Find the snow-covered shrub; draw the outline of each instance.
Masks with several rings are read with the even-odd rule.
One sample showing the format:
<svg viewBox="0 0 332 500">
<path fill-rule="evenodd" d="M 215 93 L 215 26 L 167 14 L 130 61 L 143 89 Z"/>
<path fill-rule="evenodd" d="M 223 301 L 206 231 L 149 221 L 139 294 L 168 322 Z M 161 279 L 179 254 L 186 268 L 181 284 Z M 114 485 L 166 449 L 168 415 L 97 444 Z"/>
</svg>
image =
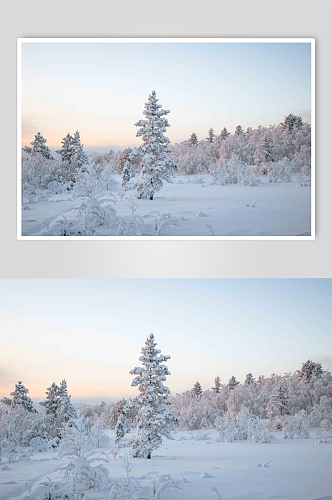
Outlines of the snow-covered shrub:
<svg viewBox="0 0 332 500">
<path fill-rule="evenodd" d="M 110 494 L 109 496 L 110 500 L 135 500 L 137 494 L 140 488 L 140 484 L 139 480 L 135 477 L 130 475 L 133 465 L 129 462 L 127 454 L 120 458 L 122 459 L 123 463 L 122 467 L 124 468 L 125 472 L 125 477 L 119 479 L 112 482 Z"/>
<path fill-rule="evenodd" d="M 219 427 L 219 434 L 222 441 L 230 442 L 238 440 L 245 440 L 245 441 L 266 443 L 271 441 L 271 434 L 262 421 L 256 415 L 250 415 L 249 411 L 243 407 L 239 413 L 228 412 L 224 417 Z"/>
<path fill-rule="evenodd" d="M 306 165 L 305 165 L 303 166 L 302 166 L 299 174 L 298 175 L 297 180 L 298 182 L 297 187 L 310 186 L 311 186 L 311 168 Z"/>
<path fill-rule="evenodd" d="M 286 424 L 286 417 L 278 416 L 280 417 L 273 418 L 268 420 L 266 424 L 267 428 L 272 432 L 278 432 L 283 431 L 284 428 Z"/>
<path fill-rule="evenodd" d="M 132 236 L 141 235 L 143 230 L 144 222 L 143 218 L 137 215 L 136 213 L 138 206 L 134 201 L 133 196 L 128 199 L 131 216 L 119 218 L 118 223 L 117 236 Z"/>
<path fill-rule="evenodd" d="M 142 498 L 157 499 L 161 500 L 163 491 L 170 489 L 176 491 L 183 488 L 183 478 L 180 479 L 172 477 L 171 474 L 157 474 L 151 483 L 151 487 L 142 487 L 138 478 L 130 475 L 133 465 L 129 462 L 127 454 L 120 458 L 122 459 L 125 472 L 125 477 L 115 480 L 113 480 L 109 497 L 110 500 L 138 500 L 138 498 Z"/>
<path fill-rule="evenodd" d="M 323 419 L 321 423 L 321 427 L 317 433 L 318 443 L 332 443 L 332 422 L 331 420 Z"/>
<path fill-rule="evenodd" d="M 286 417 L 286 424 L 284 430 L 284 439 L 292 439 L 294 438 L 307 439 L 310 437 L 309 432 L 309 421 L 306 410 L 302 410 L 295 415 Z"/>
<path fill-rule="evenodd" d="M 95 165 L 91 164 L 78 171 L 76 177 L 77 181 L 72 194 L 73 199 L 81 199 L 81 205 L 74 209 L 78 214 L 83 216 L 83 222 L 81 230 L 81 234 L 88 235 L 94 235 L 97 228 L 107 228 L 116 223 L 116 210 L 110 203 L 116 203 L 115 197 L 111 194 L 102 190 Z"/>
<path fill-rule="evenodd" d="M 215 184 L 223 185 L 228 184 L 237 184 L 243 186 L 254 186 L 258 184 L 258 180 L 256 175 L 250 167 L 244 162 L 238 159 L 238 156 L 233 155 L 229 160 L 220 159 L 219 163 L 213 166 L 210 170 L 213 180 Z"/>
<path fill-rule="evenodd" d="M 87 424 L 84 415 L 79 413 L 78 418 L 73 418 L 64 424 L 62 435 L 63 439 L 58 453 L 60 458 L 68 457 L 69 461 L 67 465 L 59 469 L 66 476 L 71 476 L 71 488 L 72 492 L 76 498 L 83 498 L 86 492 L 93 490 L 99 491 L 106 488 L 109 483 L 109 474 L 107 469 L 101 464 L 94 466 L 94 462 L 108 462 L 107 458 L 99 456 L 93 456 L 94 452 L 88 452 L 90 441 L 87 430 Z"/>
<path fill-rule="evenodd" d="M 168 226 L 172 226 L 172 228 L 174 228 L 181 225 L 182 222 L 180 218 L 171 216 L 171 214 L 167 213 L 162 213 L 155 217 L 154 222 L 156 234 L 158 236 L 162 235 L 162 231 L 164 227 Z"/>
<path fill-rule="evenodd" d="M 58 181 L 54 180 L 50 182 L 49 181 L 47 188 L 48 190 L 54 194 L 61 194 L 63 191 L 63 186 L 60 185 Z"/>
<path fill-rule="evenodd" d="M 292 162 L 286 157 L 281 160 L 275 163 L 270 164 L 271 168 L 269 172 L 268 177 L 270 183 L 281 183 L 290 182 L 291 178 L 290 174 L 292 169 Z"/>
<path fill-rule="evenodd" d="M 75 500 L 75 497 L 67 487 L 67 486 L 62 484 L 58 482 L 53 482 L 48 476 L 47 481 L 41 481 L 37 483 L 31 487 L 26 487 L 25 490 L 29 492 L 29 494 L 33 496 L 27 498 L 36 498 L 39 500 Z"/>
<path fill-rule="evenodd" d="M 264 163 L 257 165 L 256 164 L 253 168 L 253 172 L 259 177 L 267 176 L 269 173 L 271 169 L 271 165 L 270 163 L 262 164 Z"/>
</svg>

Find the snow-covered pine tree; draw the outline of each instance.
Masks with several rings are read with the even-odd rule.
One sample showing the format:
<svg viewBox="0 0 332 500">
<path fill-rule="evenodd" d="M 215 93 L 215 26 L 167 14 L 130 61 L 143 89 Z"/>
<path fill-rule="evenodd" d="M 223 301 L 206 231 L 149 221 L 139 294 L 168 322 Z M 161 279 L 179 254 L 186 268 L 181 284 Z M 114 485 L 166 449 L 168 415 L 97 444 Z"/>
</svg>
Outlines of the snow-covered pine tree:
<svg viewBox="0 0 332 500">
<path fill-rule="evenodd" d="M 60 150 L 57 150 L 57 153 L 60 154 L 62 162 L 66 162 L 71 163 L 74 152 L 73 142 L 73 138 L 70 133 L 66 133 L 68 134 L 61 140 L 62 146 Z"/>
<path fill-rule="evenodd" d="M 189 140 L 189 145 L 192 146 L 196 146 L 198 144 L 198 140 L 197 136 L 195 132 L 193 132 L 190 137 Z"/>
<path fill-rule="evenodd" d="M 137 197 L 140 199 L 148 199 L 153 200 L 154 194 L 160 190 L 163 184 L 163 180 L 169 180 L 172 171 L 178 168 L 176 164 L 167 157 L 170 152 L 169 144 L 170 140 L 162 133 L 166 132 L 166 128 L 170 126 L 167 119 L 163 117 L 171 111 L 163 110 L 156 97 L 156 92 L 153 90 L 148 99 L 143 112 L 146 118 L 135 123 L 135 126 L 141 127 L 135 136 L 142 137 L 143 144 L 140 148 L 143 154 L 141 165 L 141 179 L 136 183 Z"/>
<path fill-rule="evenodd" d="M 220 134 L 221 140 L 223 140 L 227 139 L 227 138 L 230 134 L 227 129 L 228 128 L 224 127 Z"/>
<path fill-rule="evenodd" d="M 160 350 L 156 348 L 157 344 L 154 339 L 154 335 L 150 334 L 141 350 L 141 355 L 139 359 L 142 363 L 143 367 L 135 367 L 130 373 L 136 376 L 132 382 L 131 386 L 138 387 L 140 394 L 133 400 L 138 409 L 137 419 L 138 423 L 135 437 L 131 441 L 133 457 L 142 457 L 150 460 L 153 450 L 158 448 L 162 442 L 162 436 L 169 437 L 172 425 L 179 422 L 179 419 L 169 411 L 167 407 L 170 403 L 169 396 L 170 392 L 169 388 L 164 386 L 163 382 L 166 381 L 166 375 L 170 375 L 167 366 L 163 363 L 171 357 L 162 355 Z"/>
<path fill-rule="evenodd" d="M 229 389 L 235 389 L 235 387 L 241 382 L 236 381 L 236 377 L 233 375 L 229 380 L 229 381 L 228 385 Z"/>
<path fill-rule="evenodd" d="M 71 395 L 68 394 L 67 384 L 64 378 L 60 383 L 59 389 L 58 391 L 58 395 L 60 399 L 58 408 L 57 415 L 62 425 L 62 422 L 68 422 L 70 418 L 76 417 L 76 412 L 74 407 L 71 401 Z"/>
<path fill-rule="evenodd" d="M 124 162 L 124 164 L 122 172 L 122 185 L 123 189 L 127 189 L 128 181 L 129 183 L 130 179 L 134 177 L 136 172 L 136 165 L 138 161 L 138 157 L 139 155 L 138 151 L 127 148 L 123 154 Z"/>
<path fill-rule="evenodd" d="M 298 118 L 298 117 L 290 113 L 287 117 L 286 115 L 284 122 L 281 123 L 281 128 L 289 133 L 292 133 L 294 126 Z"/>
<path fill-rule="evenodd" d="M 212 143 L 214 140 L 214 132 L 213 128 L 210 128 L 208 132 L 208 137 L 205 139 L 210 143 Z"/>
<path fill-rule="evenodd" d="M 1 402 L 10 407 L 14 408 L 19 405 L 19 407 L 25 410 L 30 413 L 36 413 L 33 403 L 31 399 L 27 394 L 29 393 L 29 389 L 25 388 L 25 387 L 20 380 L 15 386 L 15 390 L 9 394 L 12 396 L 12 399 L 6 398 L 1 399 Z"/>
<path fill-rule="evenodd" d="M 73 138 L 68 132 L 67 135 L 63 138 L 62 143 L 62 149 L 55 151 L 61 156 L 61 163 L 62 168 L 65 173 L 65 179 L 68 181 L 75 181 L 75 174 L 76 166 L 73 161 L 73 157 L 75 152 L 75 149 L 73 143 Z M 78 171 L 81 169 L 77 169 Z"/>
<path fill-rule="evenodd" d="M 197 381 L 194 385 L 194 386 L 191 391 L 192 395 L 196 397 L 202 396 L 203 392 L 200 382 Z"/>
<path fill-rule="evenodd" d="M 273 161 L 274 153 L 274 146 L 270 137 L 266 134 L 265 135 L 259 144 L 259 147 L 257 152 L 255 156 L 258 159 L 259 163 L 264 162 L 268 162 Z"/>
<path fill-rule="evenodd" d="M 221 384 L 222 386 L 221 381 L 219 376 L 217 376 L 214 381 L 214 388 L 213 386 L 212 391 L 216 393 L 220 393 L 221 386 Z"/>
<path fill-rule="evenodd" d="M 236 129 L 234 135 L 236 136 L 240 136 L 244 134 L 244 132 L 241 125 L 237 125 L 239 126 L 236 126 Z"/>
<path fill-rule="evenodd" d="M 271 418 L 273 418 L 286 415 L 288 413 L 289 401 L 290 399 L 288 395 L 288 390 L 282 382 L 278 384 L 272 392 L 267 406 L 268 416 Z"/>
<path fill-rule="evenodd" d="M 83 148 L 83 144 L 81 143 L 79 131 L 76 131 L 72 139 L 72 141 L 71 145 L 73 149 L 70 161 L 77 169 L 81 169 L 83 165 L 87 164 L 88 162 L 88 158 L 86 154 L 84 153 Z"/>
<path fill-rule="evenodd" d="M 125 414 L 121 413 L 117 421 L 115 429 L 115 442 L 118 446 L 119 445 L 121 440 L 124 436 L 125 434 L 124 415 Z"/>
<path fill-rule="evenodd" d="M 31 142 L 32 148 L 26 148 L 25 149 L 26 152 L 29 152 L 29 149 L 30 149 L 32 154 L 34 155 L 38 153 L 42 155 L 44 159 L 51 160 L 55 159 L 52 156 L 50 149 L 46 145 L 47 140 L 38 132 L 35 136 L 35 140 Z"/>
<path fill-rule="evenodd" d="M 251 373 L 248 373 L 246 376 L 245 381 L 245 385 L 254 385 L 256 383 L 255 379 Z"/>
<path fill-rule="evenodd" d="M 53 382 L 52 383 L 50 387 L 49 387 L 45 393 L 47 395 L 45 400 L 38 403 L 45 408 L 45 410 L 46 414 L 51 416 L 56 419 L 57 414 L 61 401 L 61 399 L 59 395 L 59 389 L 58 385 Z"/>
<path fill-rule="evenodd" d="M 309 360 L 302 364 L 302 369 L 297 371 L 298 374 L 300 379 L 304 379 L 309 382 L 313 375 L 315 375 L 319 378 L 324 372 L 321 363 L 316 363 L 312 361 L 309 358 Z"/>
</svg>

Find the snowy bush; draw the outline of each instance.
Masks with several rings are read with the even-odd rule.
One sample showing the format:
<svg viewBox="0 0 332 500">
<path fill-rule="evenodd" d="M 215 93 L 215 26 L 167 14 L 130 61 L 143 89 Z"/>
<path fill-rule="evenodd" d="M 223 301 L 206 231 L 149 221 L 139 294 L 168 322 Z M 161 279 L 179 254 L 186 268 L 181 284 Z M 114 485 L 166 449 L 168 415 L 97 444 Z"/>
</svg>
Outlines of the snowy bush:
<svg viewBox="0 0 332 500">
<path fill-rule="evenodd" d="M 228 160 L 221 159 L 219 163 L 213 166 L 210 170 L 213 180 L 215 184 L 223 185 L 230 184 L 237 184 L 243 186 L 252 186 L 257 185 L 258 181 L 257 177 L 251 168 L 244 162 L 239 160 L 237 156 L 234 155 Z"/>
<path fill-rule="evenodd" d="M 307 167 L 309 166 L 304 165 L 303 167 L 302 165 L 300 172 L 297 177 L 297 181 L 298 181 L 297 187 L 310 186 L 311 186 L 311 168 Z"/>
<path fill-rule="evenodd" d="M 270 163 L 271 168 L 269 172 L 268 177 L 270 183 L 283 183 L 292 181 L 290 175 L 292 167 L 292 164 L 287 157 L 286 157 L 276 163 Z"/>
<path fill-rule="evenodd" d="M 219 434 L 222 441 L 230 442 L 238 440 L 243 440 L 258 443 L 258 442 L 265 443 L 271 441 L 271 435 L 263 422 L 257 416 L 249 414 L 248 409 L 242 408 L 239 413 L 228 413 L 223 419 L 219 427 Z"/>
<path fill-rule="evenodd" d="M 321 423 L 321 427 L 318 432 L 317 435 L 318 439 L 318 443 L 332 443 L 332 422 L 331 420 L 323 419 Z"/>
<path fill-rule="evenodd" d="M 117 236 L 130 236 L 141 235 L 143 230 L 144 225 L 144 221 L 142 217 L 137 215 L 136 212 L 138 207 L 134 200 L 132 196 L 128 200 L 131 213 L 130 216 L 119 218 L 118 223 Z"/>
<path fill-rule="evenodd" d="M 296 438 L 303 439 L 307 439 L 310 437 L 308 429 L 309 429 L 309 421 L 306 410 L 302 410 L 293 416 L 288 416 L 286 419 L 286 424 L 284 430 L 284 439 L 291 439 Z"/>
</svg>

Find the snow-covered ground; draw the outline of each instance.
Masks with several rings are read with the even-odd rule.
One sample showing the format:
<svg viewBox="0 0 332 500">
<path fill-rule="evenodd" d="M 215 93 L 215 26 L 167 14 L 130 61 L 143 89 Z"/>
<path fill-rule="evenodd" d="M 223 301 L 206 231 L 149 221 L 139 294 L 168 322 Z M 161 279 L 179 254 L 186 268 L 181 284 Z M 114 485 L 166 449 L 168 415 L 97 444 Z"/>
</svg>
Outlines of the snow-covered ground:
<svg viewBox="0 0 332 500">
<path fill-rule="evenodd" d="M 130 475 L 138 477 L 145 492 L 149 491 L 149 485 L 157 473 L 170 474 L 175 478 L 184 479 L 183 489 L 177 492 L 165 490 L 160 498 L 184 500 L 213 500 L 212 486 L 218 488 L 221 500 L 332 500 L 332 479 L 331 470 L 332 444 L 315 444 L 316 438 L 284 440 L 282 432 L 273 435 L 278 439 L 270 443 L 258 444 L 247 442 L 239 442 L 227 443 L 218 441 L 218 433 L 214 430 L 208 430 L 208 439 L 196 441 L 197 432 L 180 431 L 174 434 L 174 440 L 165 440 L 160 448 L 154 452 L 151 460 L 134 458 L 130 460 L 134 467 Z M 29 459 L 7 464 L 3 463 L 0 467 L 0 500 L 21 500 L 29 494 L 22 492 L 26 483 L 31 485 L 46 478 L 55 478 L 52 472 L 59 467 L 65 465 L 68 460 L 64 459 L 57 460 L 57 451 L 45 453 L 37 453 Z M 119 478 L 124 476 L 121 460 L 112 460 L 104 466 L 109 470 L 111 478 Z M 103 491 L 86 494 L 85 499 L 108 500 L 110 488 Z M 111 441 L 110 446 L 114 446 L 114 431 L 107 431 Z M 266 468 L 256 465 L 272 460 Z M 128 452 L 130 448 L 121 448 L 120 455 Z M 149 498 L 145 493 L 142 497 Z"/>
<path fill-rule="evenodd" d="M 158 214 L 167 213 L 182 220 L 180 226 L 164 226 L 162 236 L 211 236 L 209 225 L 215 236 L 311 236 L 311 187 L 297 187 L 296 174 L 292 178 L 292 183 L 268 183 L 267 178 L 261 178 L 261 182 L 258 186 L 246 187 L 235 185 L 220 186 L 212 184 L 212 179 L 209 174 L 201 175 L 173 177 L 173 183 L 166 183 L 160 192 L 156 194 L 154 200 L 134 200 L 138 206 L 136 214 L 142 217 L 145 224 L 143 235 L 155 235 L 154 220 Z M 49 228 L 49 224 L 56 219 L 63 220 L 63 215 L 75 225 L 81 217 L 72 209 L 80 205 L 80 200 L 73 200 L 70 192 L 50 195 L 49 199 L 30 203 L 25 198 L 22 209 L 22 236 L 56 236 Z M 122 199 L 116 194 L 121 188 L 120 175 L 113 175 L 118 184 L 112 192 L 118 201 L 114 206 L 119 217 L 125 217 L 130 215 L 127 199 Z M 96 230 L 95 236 L 117 236 L 117 226 L 115 222 L 109 229 L 101 228 Z M 128 191 L 125 196 L 132 196 L 135 191 Z"/>
</svg>

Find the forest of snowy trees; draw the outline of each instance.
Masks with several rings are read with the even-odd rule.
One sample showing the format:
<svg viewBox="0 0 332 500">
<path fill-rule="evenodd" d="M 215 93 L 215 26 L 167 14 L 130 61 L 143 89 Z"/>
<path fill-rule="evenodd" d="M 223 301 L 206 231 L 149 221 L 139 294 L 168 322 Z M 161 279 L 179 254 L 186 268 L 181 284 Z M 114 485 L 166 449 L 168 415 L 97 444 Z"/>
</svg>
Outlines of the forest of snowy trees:
<svg viewBox="0 0 332 500">
<path fill-rule="evenodd" d="M 169 112 L 161 109 L 153 92 L 147 103 L 147 120 L 141 120 L 135 124 L 141 127 L 136 135 L 143 137 L 143 145 L 137 148 L 128 148 L 115 152 L 111 150 L 104 154 L 96 154 L 90 158 L 84 153 L 78 130 L 72 137 L 68 132 L 62 142 L 62 148 L 53 154 L 46 145 L 46 139 L 38 132 L 30 147 L 24 147 L 22 151 L 22 196 L 33 197 L 40 188 L 59 192 L 63 189 L 71 190 L 76 182 L 82 181 L 81 175 L 92 167 L 91 172 L 104 190 L 111 190 L 115 183 L 111 174 L 122 174 L 122 188 L 126 190 L 129 180 L 135 176 L 141 175 L 137 185 L 137 197 L 153 197 L 154 192 L 161 188 L 163 179 L 168 179 L 170 174 L 187 175 L 210 173 L 217 184 L 231 184 L 240 182 L 236 171 L 240 168 L 245 183 L 255 183 L 257 177 L 268 176 L 270 182 L 287 182 L 291 172 L 297 172 L 301 183 L 309 183 L 311 168 L 311 126 L 292 114 L 288 115 L 281 124 L 268 127 L 248 128 L 245 132 L 239 124 L 233 135 L 224 127 L 218 135 L 211 128 L 206 139 L 199 140 L 194 132 L 188 140 L 170 146 L 168 138 L 163 135 L 169 125 L 163 115 Z M 151 140 L 150 128 L 155 129 L 159 141 Z M 158 148 L 158 154 L 153 148 Z"/>
<path fill-rule="evenodd" d="M 284 438 L 309 436 L 308 427 L 320 428 L 320 436 L 323 441 L 332 441 L 332 374 L 318 363 L 307 360 L 297 372 L 280 375 L 273 374 L 269 377 L 259 376 L 256 381 L 250 372 L 241 384 L 233 374 L 227 383 L 223 384 L 217 375 L 210 389 L 203 390 L 199 381 L 182 394 L 172 394 L 163 384 L 169 372 L 164 362 L 170 357 L 161 355 L 151 334 L 142 349 L 141 357 L 142 367 L 136 367 L 131 373 L 135 376 L 132 385 L 138 387 L 139 395 L 135 398 L 121 399 L 114 403 L 85 406 L 75 409 L 68 394 L 66 380 L 62 381 L 59 386 L 53 382 L 47 389 L 45 400 L 34 406 L 27 390 L 20 380 L 9 398 L 1 399 L 0 418 L 1 453 L 6 456 L 14 456 L 21 445 L 44 450 L 50 442 L 53 447 L 55 438 L 59 442 L 66 435 L 71 424 L 81 415 L 81 421 L 93 442 L 104 442 L 103 428 L 115 429 L 116 441 L 120 446 L 125 435 L 136 429 L 131 441 L 132 455 L 150 458 L 153 450 L 161 444 L 162 436 L 170 436 L 173 430 L 196 430 L 219 429 L 221 438 L 230 441 L 249 438 L 242 429 L 254 424 L 259 431 L 256 440 L 268 439 L 268 432 L 284 431 Z"/>
</svg>

